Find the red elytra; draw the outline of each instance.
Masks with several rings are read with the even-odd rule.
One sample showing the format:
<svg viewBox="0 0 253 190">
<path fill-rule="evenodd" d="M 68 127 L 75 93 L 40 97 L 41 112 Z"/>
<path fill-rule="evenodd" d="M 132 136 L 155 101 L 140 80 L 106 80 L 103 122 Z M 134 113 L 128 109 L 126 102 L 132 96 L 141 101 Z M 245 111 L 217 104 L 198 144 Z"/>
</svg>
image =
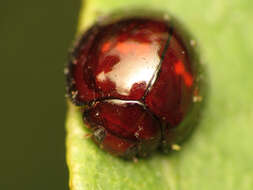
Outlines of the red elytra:
<svg viewBox="0 0 253 190">
<path fill-rule="evenodd" d="M 176 143 L 177 135 L 182 136 L 182 130 L 175 130 L 182 122 L 192 107 L 193 92 L 195 87 L 195 77 L 193 65 L 189 57 L 189 53 L 185 45 L 175 29 L 166 22 L 162 20 L 142 18 L 132 18 L 119 21 L 104 25 L 95 25 L 83 35 L 73 52 L 73 57 L 68 67 L 69 71 L 67 75 L 68 94 L 73 103 L 79 106 L 86 105 L 83 109 L 84 120 L 87 125 L 93 132 L 93 140 L 104 149 L 115 155 L 130 158 L 137 155 L 144 156 L 148 154 L 164 144 L 169 145 Z"/>
</svg>

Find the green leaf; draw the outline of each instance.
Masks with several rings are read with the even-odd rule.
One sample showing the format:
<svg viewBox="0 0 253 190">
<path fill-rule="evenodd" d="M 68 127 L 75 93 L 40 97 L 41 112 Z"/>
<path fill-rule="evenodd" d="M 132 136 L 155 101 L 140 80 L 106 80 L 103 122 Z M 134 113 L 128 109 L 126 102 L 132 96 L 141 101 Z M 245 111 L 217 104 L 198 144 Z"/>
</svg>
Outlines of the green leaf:
<svg viewBox="0 0 253 190">
<path fill-rule="evenodd" d="M 247 0 L 194 0 L 188 1 L 182 0 L 86 0 L 81 11 L 78 32 L 82 31 L 92 24 L 100 16 L 120 9 L 145 7 L 168 12 L 181 21 L 184 25 L 194 36 L 200 50 L 199 55 L 202 62 L 208 71 L 210 87 L 209 87 L 207 104 L 203 112 L 203 119 L 191 138 L 185 143 L 180 151 L 173 154 L 163 155 L 155 155 L 148 159 L 141 159 L 136 163 L 114 157 L 102 151 L 89 139 L 84 137 L 88 132 L 83 124 L 79 110 L 70 104 L 67 116 L 67 159 L 70 175 L 70 186 L 72 190 L 158 190 L 232 190 L 253 190 L 253 153 L 252 149 L 253 143 L 252 137 L 253 131 L 253 56 L 253 1 Z"/>
</svg>

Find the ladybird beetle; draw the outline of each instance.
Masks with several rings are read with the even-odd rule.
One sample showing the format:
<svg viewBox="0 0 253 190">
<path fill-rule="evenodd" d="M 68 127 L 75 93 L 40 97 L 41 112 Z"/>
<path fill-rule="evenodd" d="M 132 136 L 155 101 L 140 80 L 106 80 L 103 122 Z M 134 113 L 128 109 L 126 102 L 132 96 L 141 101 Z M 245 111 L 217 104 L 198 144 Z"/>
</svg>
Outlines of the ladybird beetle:
<svg viewBox="0 0 253 190">
<path fill-rule="evenodd" d="M 167 149 L 172 145 L 181 141 L 192 127 L 183 122 L 192 108 L 194 94 L 198 88 L 196 65 L 191 58 L 191 54 L 189 50 L 190 45 L 186 44 L 178 32 L 176 27 L 172 25 L 166 19 L 162 19 L 145 17 L 129 17 L 129 18 L 114 20 L 111 22 L 102 23 L 97 23 L 84 33 L 73 50 L 71 59 L 67 68 L 69 72 L 67 74 L 67 92 L 70 99 L 76 106 L 80 106 L 83 114 L 84 122 L 89 129 L 93 132 L 92 139 L 97 144 L 103 149 L 114 155 L 126 158 L 131 158 L 137 156 L 145 156 L 160 147 Z"/>
</svg>

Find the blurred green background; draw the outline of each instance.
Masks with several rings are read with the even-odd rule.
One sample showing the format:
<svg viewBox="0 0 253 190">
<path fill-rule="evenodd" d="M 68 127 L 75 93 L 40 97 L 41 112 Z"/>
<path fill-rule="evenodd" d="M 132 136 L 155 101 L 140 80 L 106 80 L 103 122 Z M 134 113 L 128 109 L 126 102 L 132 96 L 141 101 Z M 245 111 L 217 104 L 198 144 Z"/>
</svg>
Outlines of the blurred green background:
<svg viewBox="0 0 253 190">
<path fill-rule="evenodd" d="M 46 0 L 40 1 L 28 0 L 20 1 L 0 0 L 0 56 L 1 62 L 0 77 L 1 95 L 0 100 L 1 104 L 1 133 L 0 144 L 1 148 L 0 157 L 0 190 L 7 190 L 17 189 L 22 190 L 43 190 L 47 189 L 60 190 L 68 189 L 68 174 L 65 159 L 65 130 L 64 126 L 66 109 L 63 68 L 67 61 L 67 52 L 72 43 L 76 30 L 77 20 L 80 4 L 80 0 Z"/>
</svg>

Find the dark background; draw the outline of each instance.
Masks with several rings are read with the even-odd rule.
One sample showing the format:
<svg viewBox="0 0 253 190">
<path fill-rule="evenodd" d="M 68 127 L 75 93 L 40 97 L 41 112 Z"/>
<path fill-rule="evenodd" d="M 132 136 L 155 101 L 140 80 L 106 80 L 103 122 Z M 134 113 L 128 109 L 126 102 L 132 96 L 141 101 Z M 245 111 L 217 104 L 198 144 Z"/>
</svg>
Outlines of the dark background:
<svg viewBox="0 0 253 190">
<path fill-rule="evenodd" d="M 63 68 L 67 61 L 67 54 L 68 50 L 71 45 L 75 35 L 80 4 L 80 0 L 0 0 L 0 62 L 1 66 L 0 71 L 0 124 L 1 128 L 0 135 L 0 189 L 3 190 L 61 190 L 68 189 L 68 173 L 65 161 L 65 114 L 66 110 Z"/>
</svg>

